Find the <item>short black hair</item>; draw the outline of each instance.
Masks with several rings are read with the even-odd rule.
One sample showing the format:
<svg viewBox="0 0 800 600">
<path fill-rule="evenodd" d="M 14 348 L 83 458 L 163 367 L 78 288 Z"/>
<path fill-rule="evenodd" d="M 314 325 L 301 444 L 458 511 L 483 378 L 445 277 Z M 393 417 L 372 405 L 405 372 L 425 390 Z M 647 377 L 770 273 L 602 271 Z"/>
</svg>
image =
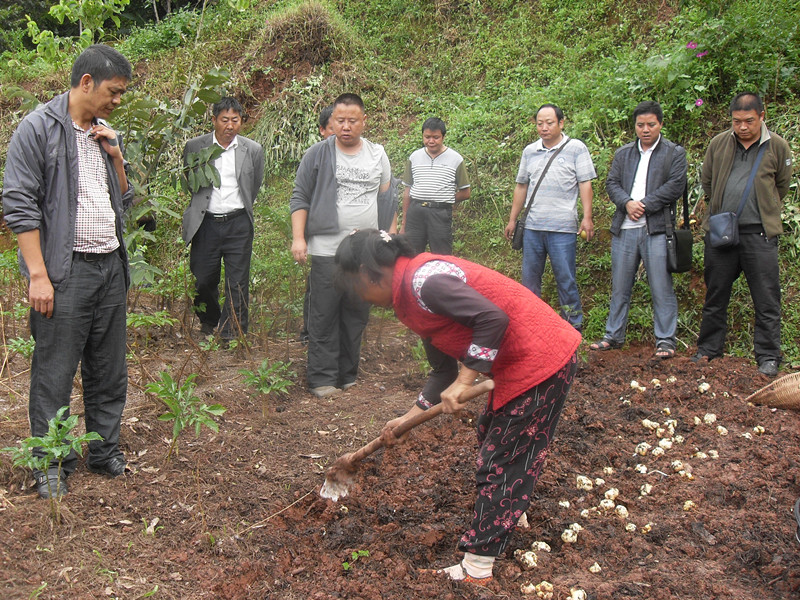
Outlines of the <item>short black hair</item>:
<svg viewBox="0 0 800 600">
<path fill-rule="evenodd" d="M 318 121 L 319 127 L 324 129 L 327 128 L 329 121 L 333 111 L 333 105 L 329 105 L 322 109 L 320 113 Z"/>
<path fill-rule="evenodd" d="M 95 86 L 99 85 L 104 81 L 120 77 L 130 81 L 132 77 L 132 71 L 130 63 L 120 52 L 104 44 L 94 44 L 85 49 L 77 58 L 72 67 L 70 84 L 72 88 L 78 87 L 84 74 L 90 74 Z"/>
<path fill-rule="evenodd" d="M 364 110 L 364 105 L 363 101 L 359 95 L 352 93 L 344 93 L 337 97 L 332 105 L 334 108 L 338 105 L 354 105 L 360 107 L 363 112 Z"/>
<path fill-rule="evenodd" d="M 760 115 L 764 110 L 764 105 L 762 100 L 758 94 L 751 92 L 743 92 L 735 96 L 731 102 L 729 109 L 729 116 L 735 111 L 747 111 L 754 110 Z"/>
<path fill-rule="evenodd" d="M 556 105 L 551 103 L 546 103 L 539 107 L 539 108 L 536 112 L 536 116 L 538 119 L 538 115 L 544 108 L 552 108 L 556 115 L 558 121 L 564 121 L 564 114 L 562 110 Z"/>
<path fill-rule="evenodd" d="M 242 117 L 244 116 L 244 109 L 237 99 L 229 96 L 225 96 L 212 105 L 212 113 L 215 118 L 221 113 L 225 111 L 231 110 L 237 113 Z"/>
<path fill-rule="evenodd" d="M 633 117 L 634 121 L 641 115 L 653 114 L 657 119 L 660 124 L 663 124 L 663 110 L 660 104 L 655 101 L 641 101 L 635 108 L 633 112 Z"/>
<path fill-rule="evenodd" d="M 424 133 L 425 130 L 437 131 L 441 132 L 443 138 L 446 134 L 446 126 L 443 120 L 437 117 L 431 117 L 426 119 L 422 126 L 422 132 Z"/>
</svg>

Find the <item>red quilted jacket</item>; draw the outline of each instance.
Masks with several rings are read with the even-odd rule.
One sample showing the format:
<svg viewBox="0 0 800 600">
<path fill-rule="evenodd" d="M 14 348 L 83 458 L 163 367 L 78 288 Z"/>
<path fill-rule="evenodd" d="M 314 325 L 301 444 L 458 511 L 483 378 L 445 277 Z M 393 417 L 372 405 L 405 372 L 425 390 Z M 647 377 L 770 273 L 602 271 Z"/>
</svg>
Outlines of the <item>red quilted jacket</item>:
<svg viewBox="0 0 800 600">
<path fill-rule="evenodd" d="M 393 280 L 393 308 L 399 320 L 422 337 L 431 340 L 432 344 L 443 352 L 459 360 L 463 359 L 472 340 L 472 330 L 446 317 L 434 314 L 421 307 L 414 296 L 411 281 L 418 267 L 431 260 L 444 260 L 454 263 L 465 272 L 468 285 L 490 300 L 509 316 L 509 324 L 490 373 L 496 386 L 489 401 L 495 410 L 550 377 L 565 365 L 575 352 L 581 341 L 581 335 L 548 305 L 519 283 L 483 266 L 455 257 L 444 257 L 423 253 L 413 258 L 399 257 L 395 265 Z"/>
</svg>

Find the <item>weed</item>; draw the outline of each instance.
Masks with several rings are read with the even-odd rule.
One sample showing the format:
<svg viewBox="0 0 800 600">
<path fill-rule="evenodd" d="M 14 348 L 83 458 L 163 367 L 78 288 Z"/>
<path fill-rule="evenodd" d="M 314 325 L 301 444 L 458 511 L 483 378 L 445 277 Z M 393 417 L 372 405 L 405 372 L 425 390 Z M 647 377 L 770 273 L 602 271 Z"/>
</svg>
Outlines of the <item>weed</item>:
<svg viewBox="0 0 800 600">
<path fill-rule="evenodd" d="M 196 374 L 190 374 L 182 384 L 173 379 L 168 371 L 159 372 L 160 381 L 150 382 L 145 387 L 146 391 L 155 395 L 167 406 L 168 411 L 157 418 L 161 421 L 173 421 L 173 429 L 171 442 L 165 459 L 169 460 L 174 452 L 177 452 L 177 441 L 185 427 L 194 426 L 197 437 L 203 425 L 217 432 L 219 428 L 213 417 L 222 415 L 227 410 L 220 404 L 207 405 L 198 397 L 194 394 Z"/>
<path fill-rule="evenodd" d="M 35 340 L 31 335 L 28 339 L 22 338 L 17 338 L 9 340 L 7 344 L 9 350 L 16 353 L 25 358 L 28 359 L 32 356 L 35 346 Z"/>
<path fill-rule="evenodd" d="M 266 417 L 267 409 L 267 399 L 270 394 L 277 393 L 285 394 L 294 383 L 289 377 L 297 375 L 290 370 L 291 362 L 287 363 L 277 361 L 270 364 L 268 358 L 264 360 L 255 372 L 249 370 L 243 369 L 238 372 L 244 376 L 244 383 L 250 387 L 255 389 L 259 395 L 264 397 L 262 414 Z"/>
<path fill-rule="evenodd" d="M 350 562 L 343 562 L 342 566 L 345 572 L 350 571 L 355 563 L 360 559 L 364 558 L 369 557 L 369 550 L 357 550 L 350 553 Z"/>
</svg>

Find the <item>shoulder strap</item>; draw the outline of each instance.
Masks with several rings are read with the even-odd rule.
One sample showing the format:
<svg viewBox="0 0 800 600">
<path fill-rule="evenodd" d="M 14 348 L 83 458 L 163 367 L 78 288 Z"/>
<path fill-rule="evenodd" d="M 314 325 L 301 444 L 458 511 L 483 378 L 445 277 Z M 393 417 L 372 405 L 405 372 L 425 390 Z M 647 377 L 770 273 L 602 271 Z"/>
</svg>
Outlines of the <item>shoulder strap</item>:
<svg viewBox="0 0 800 600">
<path fill-rule="evenodd" d="M 553 153 L 544 168 L 535 186 L 520 221 L 524 223 L 531 208 L 536 194 L 549 168 L 554 160 L 572 139 L 573 138 L 569 138 Z"/>
<path fill-rule="evenodd" d="M 743 195 L 736 213 L 738 218 L 741 214 L 745 204 L 753 185 L 755 176 L 760 163 L 769 140 L 767 140 L 760 145 L 759 149 L 744 191 Z"/>
</svg>

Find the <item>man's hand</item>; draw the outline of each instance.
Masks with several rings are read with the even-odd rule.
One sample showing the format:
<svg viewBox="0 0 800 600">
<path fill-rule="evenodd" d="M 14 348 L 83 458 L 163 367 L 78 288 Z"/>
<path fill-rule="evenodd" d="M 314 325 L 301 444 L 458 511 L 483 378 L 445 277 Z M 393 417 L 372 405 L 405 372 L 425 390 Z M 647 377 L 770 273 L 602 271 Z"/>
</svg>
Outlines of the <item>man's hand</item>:
<svg viewBox="0 0 800 600">
<path fill-rule="evenodd" d="M 626 203 L 626 210 L 628 215 L 631 220 L 636 221 L 640 218 L 645 214 L 645 205 L 640 201 L 632 200 Z"/>
<path fill-rule="evenodd" d="M 48 318 L 52 317 L 54 304 L 54 289 L 47 275 L 31 277 L 28 295 L 31 308 Z"/>
<path fill-rule="evenodd" d="M 594 235 L 594 229 L 593 220 L 589 217 L 584 217 L 581 222 L 579 230 L 579 235 L 588 241 L 592 239 Z M 583 234 L 585 231 L 585 237 Z"/>
<path fill-rule="evenodd" d="M 112 159 L 123 159 L 122 153 L 116 133 L 113 129 L 101 124 L 96 124 L 91 127 L 88 132 L 89 136 L 97 140 Z"/>
<path fill-rule="evenodd" d="M 508 223 L 504 230 L 504 235 L 507 240 L 512 240 L 515 228 L 516 228 L 516 219 Z"/>
<path fill-rule="evenodd" d="M 293 257 L 296 262 L 300 264 L 305 264 L 307 260 L 307 244 L 305 240 L 301 238 L 293 239 L 291 250 Z"/>
</svg>

